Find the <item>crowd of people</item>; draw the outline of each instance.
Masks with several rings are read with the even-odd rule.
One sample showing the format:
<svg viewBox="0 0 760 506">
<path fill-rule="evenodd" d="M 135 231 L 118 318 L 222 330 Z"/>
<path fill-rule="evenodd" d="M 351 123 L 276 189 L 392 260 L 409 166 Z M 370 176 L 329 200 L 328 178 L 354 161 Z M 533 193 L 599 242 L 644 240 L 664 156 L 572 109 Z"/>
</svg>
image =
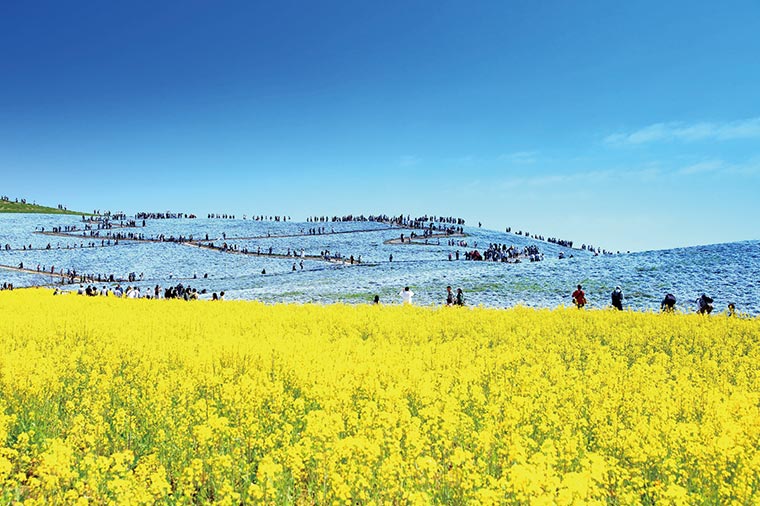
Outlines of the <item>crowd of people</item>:
<svg viewBox="0 0 760 506">
<path fill-rule="evenodd" d="M 292 221 L 291 216 L 281 215 L 251 215 L 249 219 L 247 214 L 243 214 L 241 219 L 262 222 L 285 222 Z M 232 220 L 237 219 L 237 215 L 229 213 L 207 213 L 207 219 L 227 219 Z"/>
<path fill-rule="evenodd" d="M 155 220 L 164 219 L 195 219 L 197 215 L 190 213 L 184 213 L 180 212 L 176 213 L 173 213 L 169 211 L 163 212 L 147 212 L 139 212 L 134 215 L 137 220 L 142 220 L 151 219 Z"/>
<path fill-rule="evenodd" d="M 138 227 L 140 219 L 144 228 L 147 219 L 195 218 L 195 215 L 180 213 L 137 213 L 134 219 L 129 219 L 122 213 L 101 212 L 95 209 L 95 218 L 82 216 L 83 226 L 65 225 L 51 227 L 53 233 L 77 234 L 71 237 L 87 237 L 89 241 L 76 244 L 65 244 L 65 249 L 118 245 L 120 240 L 135 240 L 184 243 L 193 241 L 193 235 L 147 235 L 137 232 L 117 231 L 112 229 Z M 148 296 L 154 298 L 193 298 L 194 289 L 180 285 L 164 290 L 159 294 L 152 290 L 142 294 L 134 284 L 144 279 L 132 273 L 125 279 L 119 279 L 113 274 L 80 273 L 72 269 L 64 269 L 37 264 L 35 268 L 26 268 L 20 261 L 18 269 L 59 276 L 63 284 L 88 283 L 89 292 L 84 295 L 116 293 L 132 298 Z M 460 218 L 435 216 L 346 215 L 327 217 L 309 217 L 306 222 L 323 224 L 331 222 L 373 222 L 413 229 L 407 234 L 400 234 L 401 241 L 407 243 L 420 238 L 426 240 L 444 238 L 437 230 L 448 234 L 463 233 L 465 220 Z M 518 247 L 495 243 L 481 251 L 477 249 L 477 242 L 470 248 L 466 239 L 446 238 L 446 245 L 465 249 L 464 256 L 466 260 L 501 262 L 512 262 L 526 259 L 533 262 L 543 260 L 544 256 L 536 245 Z M 293 259 L 292 271 L 304 269 L 305 250 L 301 247 L 288 248 L 286 252 L 275 254 L 272 247 L 251 249 L 227 241 L 226 234 L 221 234 L 225 241 L 220 244 L 210 241 L 206 233 L 206 243 L 197 245 L 226 252 L 285 257 Z M 345 257 L 341 254 L 324 249 L 311 258 L 355 264 L 363 263 L 361 255 Z M 570 248 L 575 244 L 571 241 L 516 231 L 518 235 Z M 714 309 L 714 300 L 703 293 L 695 302 L 697 313 L 710 314 Z M 625 298 L 621 287 L 617 286 L 610 295 L 610 305 L 617 310 L 624 310 Z M 579 284 L 571 296 L 574 304 L 581 309 L 588 304 L 585 292 Z M 38 249 L 62 249 L 60 241 L 55 247 L 50 243 L 43 247 L 33 248 L 31 244 L 15 249 L 7 242 L 2 249 L 20 251 Z M 660 307 L 663 312 L 673 311 L 676 306 L 676 297 L 669 293 L 663 298 Z M 328 226 L 320 225 L 301 230 L 302 235 L 319 235 L 328 233 Z M 251 220 L 283 222 L 291 220 L 289 216 L 261 216 L 252 216 Z M 610 253 L 592 245 L 582 244 L 580 249 L 599 254 Z M 235 219 L 234 214 L 208 214 L 208 218 Z M 409 290 L 401 290 L 404 301 L 410 303 L 414 294 Z M 448 252 L 448 260 L 460 259 L 460 250 Z M 96 284 L 117 283 L 117 288 L 98 289 Z M 449 287 L 447 291 L 447 305 L 457 299 Z M 730 314 L 734 314 L 736 306 L 732 303 L 727 306 Z M 129 288 L 121 289 L 119 282 L 130 282 Z M 3 283 L 3 289 L 13 289 L 13 284 Z M 36 227 L 35 231 L 46 232 L 45 227 Z M 9 201 L 8 197 L 3 195 L 2 200 Z M 224 298 L 218 294 L 215 300 Z M 330 226 L 331 234 L 336 231 Z M 394 261 L 391 253 L 389 262 Z M 511 227 L 505 231 L 511 233 Z"/>
<path fill-rule="evenodd" d="M 307 222 L 321 223 L 324 222 L 372 222 L 385 224 L 391 226 L 396 226 L 413 229 L 427 229 L 450 233 L 463 233 L 464 219 L 454 217 L 432 216 L 427 215 L 418 217 L 400 215 L 396 216 L 382 214 L 380 215 L 356 215 L 334 216 L 330 217 L 324 216 L 316 216 L 307 218 Z"/>
<path fill-rule="evenodd" d="M 440 238 L 444 234 L 447 236 L 456 233 L 453 229 L 446 229 L 442 230 L 442 233 L 436 234 L 435 230 L 429 228 L 427 229 L 423 229 L 421 235 L 414 231 L 410 232 L 407 236 L 404 232 L 400 234 L 399 239 L 402 244 L 407 243 L 411 244 L 413 240 L 422 239 L 425 244 L 429 244 L 429 239 L 434 238 Z M 440 245 L 440 240 L 436 243 Z M 454 242 L 450 240 L 449 243 Z"/>
<path fill-rule="evenodd" d="M 96 209 L 91 216 L 82 215 L 82 220 L 83 222 L 114 221 L 127 220 L 127 215 L 123 212 L 116 212 L 106 211 L 102 212 Z M 136 218 L 137 216 L 141 213 L 137 213 Z"/>
<path fill-rule="evenodd" d="M 139 224 L 134 220 L 123 220 L 117 223 L 111 220 L 92 220 L 85 222 L 82 228 L 75 225 L 71 225 L 52 227 L 47 233 L 58 234 L 71 234 L 81 232 L 84 237 L 89 231 L 91 236 L 96 232 L 102 230 L 110 230 L 116 228 L 136 228 Z M 46 230 L 44 226 L 35 227 L 35 232 L 46 233 Z M 142 223 L 143 228 L 147 225 L 144 219 Z"/>
<path fill-rule="evenodd" d="M 573 249 L 574 241 L 549 237 L 548 238 L 542 235 L 536 234 L 531 234 L 526 231 L 519 230 L 519 231 L 514 232 L 515 235 L 523 236 L 528 238 L 561 246 Z M 610 255 L 614 252 L 588 244 L 582 244 L 580 247 L 581 250 L 588 251 L 597 255 L 601 254 L 604 255 Z M 511 228 L 512 227 L 508 227 L 504 230 L 508 233 L 513 233 Z"/>
<path fill-rule="evenodd" d="M 328 216 L 316 216 L 307 218 L 307 222 L 376 222 L 395 225 L 406 226 L 410 226 L 410 228 L 422 228 L 426 227 L 428 223 L 435 223 L 465 226 L 465 220 L 461 218 L 428 215 L 412 218 L 411 215 L 404 216 L 404 215 L 393 216 L 384 214 L 378 215 L 358 215 L 348 214 L 350 215 L 326 217 Z"/>
<path fill-rule="evenodd" d="M 104 284 L 101 288 L 94 284 L 89 284 L 85 287 L 82 283 L 76 292 L 78 295 L 89 296 L 113 296 L 119 298 L 140 299 L 138 298 L 153 299 L 172 299 L 195 300 L 199 299 L 200 295 L 208 293 L 206 289 L 199 290 L 196 288 L 179 284 L 165 288 L 165 289 L 158 284 L 153 287 L 149 287 L 144 290 L 137 286 L 130 285 L 123 287 L 119 282 L 113 287 Z M 224 293 L 222 290 L 221 295 L 213 294 L 213 300 L 224 300 Z"/>
<path fill-rule="evenodd" d="M 549 237 L 547 238 L 542 235 L 535 234 L 531 235 L 528 231 L 517 230 L 514 234 L 553 244 L 569 248 L 573 248 L 573 241 L 555 238 L 556 237 Z M 511 227 L 508 227 L 504 230 L 508 233 L 513 233 Z"/>
<path fill-rule="evenodd" d="M 307 255 L 304 248 L 288 248 L 283 252 L 276 252 L 272 246 L 265 247 L 257 246 L 255 250 L 235 244 L 224 242 L 218 245 L 213 242 L 203 243 L 199 242 L 197 246 L 222 252 L 227 252 L 258 256 L 270 256 L 301 259 L 300 264 L 300 270 L 304 269 L 303 260 L 309 258 L 314 259 L 316 256 Z M 319 256 L 322 260 L 333 262 L 344 262 L 353 265 L 362 263 L 362 255 L 355 256 L 353 255 L 346 257 L 339 253 L 325 249 L 319 252 Z M 293 265 L 293 271 L 297 270 L 295 262 Z"/>
<path fill-rule="evenodd" d="M 714 299 L 703 292 L 695 301 L 695 309 L 698 314 L 709 315 L 714 309 Z M 612 308 L 621 311 L 624 309 L 623 302 L 625 298 L 621 287 L 617 285 L 610 295 L 610 300 Z M 571 296 L 574 305 L 580 309 L 584 308 L 588 303 L 585 292 L 579 283 Z M 664 313 L 670 313 L 675 312 L 677 300 L 675 296 L 671 293 L 667 293 L 664 297 L 660 304 L 660 310 Z M 736 313 L 736 304 L 730 301 L 727 305 L 726 314 L 733 317 Z"/>
<path fill-rule="evenodd" d="M 93 296 L 109 296 L 129 298 L 198 300 L 200 296 L 209 293 L 206 289 L 199 290 L 195 287 L 185 286 L 181 283 L 164 289 L 159 285 L 144 290 L 132 284 L 143 280 L 143 274 L 130 273 L 127 280 L 117 280 L 112 276 L 79 274 L 74 271 L 66 271 L 71 275 L 70 283 L 79 282 L 78 295 Z M 449 306 L 465 306 L 465 298 L 462 288 L 458 288 L 455 294 L 449 284 L 446 289 L 443 305 Z M 699 314 L 708 315 L 714 311 L 714 299 L 703 292 L 695 301 L 695 311 Z M 610 295 L 610 306 L 616 310 L 623 311 L 625 298 L 621 286 L 616 286 Z M 582 285 L 578 284 L 571 295 L 572 302 L 579 309 L 585 308 L 589 303 Z M 667 293 L 661 302 L 660 309 L 662 313 L 672 313 L 676 311 L 677 298 L 671 293 Z M 412 304 L 415 293 L 407 286 L 398 292 L 403 304 Z M 737 315 L 735 302 L 728 302 L 726 312 L 729 317 Z M 225 291 L 218 293 L 214 292 L 210 297 L 211 301 L 225 300 Z M 0 286 L 0 290 L 14 290 L 14 284 L 6 282 Z M 380 304 L 379 295 L 374 295 L 373 303 Z M 99 288 L 98 283 L 115 283 L 115 287 L 104 284 Z M 125 287 L 120 284 L 124 281 L 131 283 Z M 64 293 L 56 288 L 54 294 Z M 296 262 L 291 270 L 296 270 Z M 51 266 L 51 272 L 56 270 Z M 264 269 L 261 274 L 267 274 Z M 39 264 L 36 269 L 41 270 Z M 303 269 L 303 260 L 300 267 Z M 202 277 L 207 278 L 208 273 Z"/>
<path fill-rule="evenodd" d="M 494 243 L 489 245 L 481 256 L 477 251 L 472 252 L 469 256 L 473 257 L 473 253 L 477 253 L 482 258 L 468 258 L 466 259 L 481 260 L 499 262 L 519 262 L 520 258 L 525 258 L 532 262 L 540 261 L 544 258 L 537 245 L 527 245 L 522 248 L 518 248 L 513 245 L 508 246 L 505 244 Z"/>
<path fill-rule="evenodd" d="M 58 242 L 54 248 L 51 243 L 47 243 L 45 246 L 34 248 L 31 244 L 27 245 L 25 244 L 20 248 L 16 248 L 15 251 L 51 250 L 72 249 L 94 248 L 98 246 L 97 241 L 88 241 L 87 243 L 81 242 L 78 244 L 74 243 L 73 245 L 68 243 L 63 246 Z M 109 246 L 118 244 L 118 240 L 113 244 L 110 239 L 108 240 L 103 239 L 99 242 L 101 247 Z M 4 246 L 5 251 L 12 251 L 14 249 L 9 243 Z"/>
<path fill-rule="evenodd" d="M 443 304 L 447 306 L 464 306 L 465 302 L 464 291 L 459 287 L 455 295 L 450 285 L 446 287 L 446 295 Z M 411 305 L 415 294 L 408 285 L 398 292 L 398 294 L 401 298 L 401 303 L 405 305 Z M 380 304 L 380 297 L 376 294 L 373 298 L 373 304 Z"/>
<path fill-rule="evenodd" d="M 14 200 L 15 203 L 26 204 L 27 204 L 27 200 L 24 198 L 20 199 L 16 197 Z M 6 195 L 2 195 L 4 196 L 0 196 L 0 201 L 7 202 L 11 202 L 11 198 Z M 61 209 L 61 205 L 59 204 L 58 208 Z M 33 205 L 36 205 L 36 202 L 33 202 Z"/>
</svg>

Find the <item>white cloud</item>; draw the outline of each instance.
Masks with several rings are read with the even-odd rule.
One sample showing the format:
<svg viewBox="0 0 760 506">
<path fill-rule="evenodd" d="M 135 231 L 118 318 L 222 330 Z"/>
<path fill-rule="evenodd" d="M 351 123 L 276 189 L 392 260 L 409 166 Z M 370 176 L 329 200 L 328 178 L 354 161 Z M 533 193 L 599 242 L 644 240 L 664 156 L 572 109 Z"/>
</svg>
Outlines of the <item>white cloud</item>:
<svg viewBox="0 0 760 506">
<path fill-rule="evenodd" d="M 615 175 L 614 171 L 605 170 L 601 171 L 578 172 L 563 174 L 544 174 L 513 178 L 502 181 L 503 188 L 510 188 L 530 186 L 532 187 L 547 186 L 558 186 L 573 182 L 591 182 L 603 180 Z"/>
<path fill-rule="evenodd" d="M 725 173 L 734 176 L 754 177 L 760 175 L 760 159 L 754 159 L 747 162 L 746 163 L 728 166 L 724 169 Z"/>
<path fill-rule="evenodd" d="M 746 119 L 728 122 L 700 122 L 691 124 L 679 122 L 656 123 L 632 132 L 612 134 L 606 137 L 605 142 L 615 145 L 635 145 L 660 141 L 675 141 L 690 142 L 704 140 L 716 140 L 721 141 L 743 139 L 760 139 L 760 117 Z"/>
<path fill-rule="evenodd" d="M 535 188 L 550 189 L 560 189 L 579 184 L 584 187 L 588 187 L 596 183 L 607 184 L 632 184 L 660 182 L 665 178 L 714 175 L 727 175 L 752 178 L 760 175 L 760 157 L 741 163 L 731 163 L 718 159 L 711 159 L 705 160 L 680 167 L 676 165 L 665 168 L 662 163 L 654 165 L 650 164 L 642 167 L 581 171 L 562 173 L 539 173 L 523 175 L 504 179 L 499 182 L 499 187 L 506 190 Z"/>
<path fill-rule="evenodd" d="M 498 157 L 499 161 L 511 163 L 516 164 L 526 164 L 535 163 L 539 154 L 539 151 L 520 151 L 516 152 L 503 154 Z"/>
<path fill-rule="evenodd" d="M 674 172 L 675 175 L 684 176 L 714 174 L 735 176 L 738 177 L 752 177 L 760 175 L 760 160 L 753 159 L 748 161 L 740 163 L 728 163 L 722 160 L 707 160 L 684 167 Z"/>
<path fill-rule="evenodd" d="M 680 175 L 686 175 L 703 174 L 718 171 L 725 168 L 725 164 L 719 160 L 708 160 L 684 167 L 676 172 Z"/>
<path fill-rule="evenodd" d="M 418 165 L 421 161 L 420 157 L 413 155 L 405 155 L 400 157 L 398 164 L 401 167 L 412 167 Z"/>
</svg>

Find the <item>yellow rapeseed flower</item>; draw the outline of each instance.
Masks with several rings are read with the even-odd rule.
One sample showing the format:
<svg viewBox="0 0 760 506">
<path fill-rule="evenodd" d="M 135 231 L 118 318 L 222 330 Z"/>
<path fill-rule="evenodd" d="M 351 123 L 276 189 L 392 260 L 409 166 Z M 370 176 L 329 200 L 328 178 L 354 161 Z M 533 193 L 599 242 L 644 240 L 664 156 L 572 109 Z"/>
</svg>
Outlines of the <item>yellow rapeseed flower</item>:
<svg viewBox="0 0 760 506">
<path fill-rule="evenodd" d="M 0 502 L 35 504 L 553 504 L 759 504 L 760 495 L 760 320 L 647 313 L 514 308 L 510 310 L 356 306 L 278 305 L 231 301 L 220 303 L 55 296 L 48 290 L 0 292 Z"/>
</svg>

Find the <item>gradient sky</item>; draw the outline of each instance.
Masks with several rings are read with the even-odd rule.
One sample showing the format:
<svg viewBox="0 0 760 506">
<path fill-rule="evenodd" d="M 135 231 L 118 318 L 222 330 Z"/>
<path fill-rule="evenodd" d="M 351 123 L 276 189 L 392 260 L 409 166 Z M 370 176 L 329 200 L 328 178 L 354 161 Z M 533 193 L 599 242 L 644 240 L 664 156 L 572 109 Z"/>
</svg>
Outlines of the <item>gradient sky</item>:
<svg viewBox="0 0 760 506">
<path fill-rule="evenodd" d="M 197 213 L 286 214 L 300 220 L 312 214 L 387 213 L 454 215 L 499 231 L 507 227 L 594 244 L 614 250 L 640 250 L 760 238 L 760 4 L 755 0 L 722 2 L 507 2 L 364 2 L 225 2 L 184 0 L 175 2 L 0 2 L 0 194 L 83 210 L 178 210 Z"/>
</svg>

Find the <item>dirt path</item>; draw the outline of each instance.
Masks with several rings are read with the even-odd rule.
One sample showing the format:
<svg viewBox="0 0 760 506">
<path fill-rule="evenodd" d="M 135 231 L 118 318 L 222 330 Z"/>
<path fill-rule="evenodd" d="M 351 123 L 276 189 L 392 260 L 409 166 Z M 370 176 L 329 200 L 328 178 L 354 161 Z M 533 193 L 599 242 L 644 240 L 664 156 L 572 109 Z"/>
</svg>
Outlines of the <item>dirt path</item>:
<svg viewBox="0 0 760 506">
<path fill-rule="evenodd" d="M 35 269 L 21 268 L 17 266 L 13 266 L 0 264 L 0 269 L 2 269 L 16 272 L 50 277 L 68 281 L 71 277 L 71 276 L 65 273 L 59 272 L 41 271 L 43 270 L 38 271 Z M 125 279 L 118 278 L 114 278 L 114 282 L 125 282 Z M 78 283 L 79 274 L 74 277 L 74 283 Z M 104 280 L 94 282 L 109 282 Z"/>
<path fill-rule="evenodd" d="M 447 233 L 435 233 L 426 237 L 419 236 L 412 238 L 413 237 L 404 236 L 403 244 L 400 237 L 384 241 L 384 244 L 389 245 L 405 245 L 409 244 L 434 246 L 439 244 L 429 242 L 425 242 L 425 240 L 445 238 L 458 238 L 467 237 L 467 234 L 457 233 L 445 234 Z"/>
<path fill-rule="evenodd" d="M 368 229 L 326 232 L 319 234 L 300 233 L 298 234 L 274 234 L 244 237 L 219 237 L 204 239 L 202 241 L 222 241 L 226 242 L 246 240 L 256 240 L 286 238 L 305 237 L 319 237 L 333 235 L 361 233 L 380 232 L 392 230 L 414 230 L 401 227 L 390 227 L 379 229 Z M 69 232 L 35 231 L 36 234 L 61 237 L 90 240 L 101 240 L 105 239 L 116 240 L 113 235 L 88 235 L 89 232 L 108 232 L 110 229 L 91 230 L 80 230 Z M 154 243 L 169 243 L 174 242 L 179 243 L 179 241 L 167 239 L 162 240 L 157 238 L 139 238 L 119 237 L 119 241 L 147 242 Z M 192 240 L 197 241 L 195 235 Z"/>
<path fill-rule="evenodd" d="M 317 255 L 307 255 L 301 256 L 300 254 L 292 255 L 273 253 L 259 253 L 255 251 L 243 251 L 231 249 L 224 250 L 218 247 L 206 245 L 196 242 L 184 242 L 179 244 L 190 247 L 231 254 L 237 254 L 247 256 L 267 258 L 286 259 L 292 260 L 295 262 L 302 260 L 319 261 L 343 265 L 369 265 L 367 264 L 360 264 L 357 260 L 352 264 L 350 258 L 327 258 Z"/>
</svg>

